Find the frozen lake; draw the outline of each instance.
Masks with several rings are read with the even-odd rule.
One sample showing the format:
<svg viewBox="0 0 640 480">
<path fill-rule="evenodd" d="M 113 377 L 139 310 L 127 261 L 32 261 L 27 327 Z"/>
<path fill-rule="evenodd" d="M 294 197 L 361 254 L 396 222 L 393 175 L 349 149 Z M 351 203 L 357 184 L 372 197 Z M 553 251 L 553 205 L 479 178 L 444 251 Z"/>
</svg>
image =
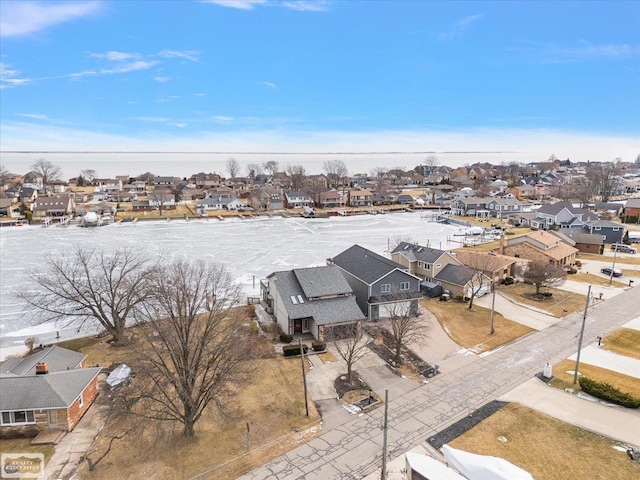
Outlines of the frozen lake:
<svg viewBox="0 0 640 480">
<path fill-rule="evenodd" d="M 56 330 L 60 330 L 62 340 L 82 333 L 73 329 L 61 330 L 53 324 L 31 325 L 25 317 L 24 305 L 15 297 L 15 290 L 31 288 L 28 276 L 30 270 L 38 267 L 47 256 L 61 254 L 77 246 L 98 247 L 108 250 L 131 244 L 143 246 L 146 251 L 164 258 L 210 259 L 224 264 L 243 288 L 246 295 L 258 296 L 260 280 L 275 271 L 326 264 L 326 259 L 334 256 L 355 243 L 385 256 L 394 239 L 402 238 L 435 248 L 450 249 L 460 245 L 446 242 L 459 227 L 429 222 L 419 212 L 318 219 L 268 217 L 255 219 L 154 221 L 118 224 L 97 228 L 28 226 L 16 228 L 0 228 L 0 348 L 22 346 L 26 337 L 36 335 L 41 343 L 54 342 Z"/>
</svg>

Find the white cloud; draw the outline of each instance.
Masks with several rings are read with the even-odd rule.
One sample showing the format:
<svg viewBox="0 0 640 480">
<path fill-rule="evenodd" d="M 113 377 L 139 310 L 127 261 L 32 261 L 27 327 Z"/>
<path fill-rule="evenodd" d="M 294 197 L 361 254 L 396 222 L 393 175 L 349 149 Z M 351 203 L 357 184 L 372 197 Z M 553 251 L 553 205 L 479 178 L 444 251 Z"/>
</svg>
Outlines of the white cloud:
<svg viewBox="0 0 640 480">
<path fill-rule="evenodd" d="M 252 10 L 256 6 L 266 4 L 266 0 L 202 0 L 206 3 L 216 4 L 220 6 L 239 9 L 246 10 Z"/>
<path fill-rule="evenodd" d="M 321 0 L 290 0 L 286 1 L 283 1 L 278 4 L 283 7 L 298 11 L 305 11 L 322 12 L 328 10 L 328 2 Z"/>
<path fill-rule="evenodd" d="M 122 62 L 141 58 L 141 55 L 137 53 L 131 53 L 114 51 L 110 51 L 105 53 L 92 53 L 89 55 L 91 58 L 95 58 L 104 59 L 115 62 Z"/>
<path fill-rule="evenodd" d="M 170 120 L 168 118 L 160 117 L 139 116 L 135 117 L 132 119 L 143 122 L 162 123 L 166 123 Z"/>
<path fill-rule="evenodd" d="M 298 11 L 305 11 L 318 12 L 327 11 L 329 3 L 327 0 L 247 0 L 201 0 L 205 3 L 210 3 L 225 7 L 247 10 L 252 10 L 258 6 L 269 6 L 280 7 Z"/>
<path fill-rule="evenodd" d="M 20 71 L 16 69 L 11 68 L 11 65 L 0 62 L 0 89 L 19 86 L 24 85 L 32 81 L 28 78 L 22 77 Z"/>
<path fill-rule="evenodd" d="M 234 120 L 233 117 L 226 116 L 222 115 L 215 115 L 217 116 L 213 116 L 212 119 L 218 122 L 225 123 L 231 122 Z"/>
<path fill-rule="evenodd" d="M 204 93 L 195 93 L 194 96 L 206 96 L 206 94 Z"/>
<path fill-rule="evenodd" d="M 526 46 L 508 49 L 509 51 L 530 56 L 532 56 L 542 62 L 557 63 L 568 63 L 587 60 L 597 60 L 601 59 L 620 60 L 634 58 L 640 56 L 640 45 L 618 44 L 592 44 L 584 41 L 580 45 L 571 47 L 554 44 L 526 42 L 520 42 Z"/>
<path fill-rule="evenodd" d="M 173 101 L 177 100 L 180 96 L 172 95 L 158 95 L 156 98 L 156 102 L 159 103 L 164 103 Z"/>
<path fill-rule="evenodd" d="M 38 114 L 22 113 L 18 113 L 15 115 L 22 117 L 34 119 L 39 120 L 44 120 L 48 119 L 47 115 L 43 114 Z"/>
<path fill-rule="evenodd" d="M 180 122 L 177 122 L 173 123 L 168 123 L 168 125 L 174 126 L 180 128 L 184 128 L 188 126 L 188 125 L 189 124 Z"/>
<path fill-rule="evenodd" d="M 183 51 L 173 50 L 162 50 L 158 55 L 165 58 L 182 58 L 193 62 L 200 63 L 198 56 L 200 52 L 196 50 L 187 50 Z"/>
<path fill-rule="evenodd" d="M 100 13 L 103 8 L 103 2 L 99 1 L 82 2 L 18 1 L 2 1 L 0 5 L 0 37 L 12 37 L 26 35 L 49 28 L 56 25 L 80 18 Z"/>
<path fill-rule="evenodd" d="M 484 13 L 472 15 L 463 18 L 453 24 L 451 28 L 447 31 L 442 33 L 438 36 L 438 40 L 442 41 L 451 40 L 457 38 L 462 37 L 469 26 L 484 16 Z"/>
<path fill-rule="evenodd" d="M 265 81 L 261 81 L 263 82 L 258 82 L 262 85 L 274 90 L 278 90 L 278 87 L 274 84 L 271 82 Z"/>
<path fill-rule="evenodd" d="M 159 75 L 157 75 L 153 77 L 153 80 L 159 83 L 165 83 L 170 81 L 171 79 L 171 77 Z"/>
</svg>

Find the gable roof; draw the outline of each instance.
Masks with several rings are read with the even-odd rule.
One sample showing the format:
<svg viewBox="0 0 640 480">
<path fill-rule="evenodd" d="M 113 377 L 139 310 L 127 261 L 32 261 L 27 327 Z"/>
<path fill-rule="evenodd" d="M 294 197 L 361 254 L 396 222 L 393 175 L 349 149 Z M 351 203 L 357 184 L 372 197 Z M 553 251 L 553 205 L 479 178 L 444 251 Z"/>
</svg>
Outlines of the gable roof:
<svg viewBox="0 0 640 480">
<path fill-rule="evenodd" d="M 43 375 L 11 376 L 0 378 L 0 410 L 5 411 L 35 409 L 69 408 L 86 387 L 101 371 L 100 367 L 91 368 L 56 372 Z"/>
<path fill-rule="evenodd" d="M 460 286 L 465 286 L 473 277 L 476 271 L 466 266 L 461 265 L 447 264 L 434 278 L 437 280 Z"/>
<path fill-rule="evenodd" d="M 367 284 L 371 284 L 395 270 L 400 270 L 410 275 L 403 266 L 356 244 L 331 259 L 334 264 Z"/>
<path fill-rule="evenodd" d="M 364 315 L 358 306 L 355 297 L 351 295 L 352 291 L 338 268 L 325 267 L 313 267 L 306 270 L 301 276 L 306 283 L 314 275 L 326 278 L 319 284 L 325 284 L 332 279 L 338 284 L 346 283 L 346 290 L 338 293 L 349 294 L 345 296 L 309 300 L 299 281 L 295 270 L 289 271 L 274 272 L 268 278 L 274 278 L 277 291 L 289 318 L 295 319 L 312 317 L 316 325 L 326 325 L 353 322 L 364 319 Z"/>
<path fill-rule="evenodd" d="M 393 253 L 399 253 L 412 262 L 415 261 L 421 261 L 427 263 L 433 263 L 444 254 L 448 252 L 445 251 L 422 246 L 417 244 L 413 244 L 408 242 L 400 242 L 392 252 Z"/>
<path fill-rule="evenodd" d="M 353 291 L 337 266 L 326 266 L 324 267 L 315 267 L 299 269 L 294 269 L 293 271 L 300 286 L 307 298 L 319 297 L 349 293 Z"/>
<path fill-rule="evenodd" d="M 586 233 L 576 229 L 569 229 L 564 234 L 569 237 L 577 244 L 581 244 L 604 245 L 604 240 L 602 235 Z"/>
<path fill-rule="evenodd" d="M 16 376 L 35 375 L 35 367 L 37 363 L 43 362 L 48 364 L 49 372 L 54 372 L 71 370 L 75 369 L 80 365 L 87 355 L 83 353 L 70 350 L 55 345 L 41 350 L 21 359 L 14 358 L 8 360 L 0 365 L 0 377 L 11 376 Z"/>
</svg>

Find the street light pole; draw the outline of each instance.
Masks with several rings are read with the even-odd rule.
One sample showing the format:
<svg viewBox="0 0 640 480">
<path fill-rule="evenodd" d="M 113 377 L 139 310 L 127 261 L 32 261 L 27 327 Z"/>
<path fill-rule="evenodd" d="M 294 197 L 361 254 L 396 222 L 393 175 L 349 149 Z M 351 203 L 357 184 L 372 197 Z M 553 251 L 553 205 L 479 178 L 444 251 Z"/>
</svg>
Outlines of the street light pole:
<svg viewBox="0 0 640 480">
<path fill-rule="evenodd" d="M 585 307 L 583 316 L 581 329 L 580 331 L 578 349 L 574 374 L 573 384 L 576 385 L 578 376 L 579 364 L 583 338 L 586 320 L 588 307 L 591 294 L 591 285 L 589 285 Z"/>
</svg>

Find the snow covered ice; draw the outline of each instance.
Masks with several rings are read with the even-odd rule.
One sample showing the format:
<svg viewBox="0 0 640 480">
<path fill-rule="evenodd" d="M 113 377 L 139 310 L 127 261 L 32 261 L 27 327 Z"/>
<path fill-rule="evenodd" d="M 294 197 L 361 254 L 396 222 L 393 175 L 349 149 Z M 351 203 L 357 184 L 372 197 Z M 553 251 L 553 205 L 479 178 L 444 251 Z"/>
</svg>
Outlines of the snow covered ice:
<svg viewBox="0 0 640 480">
<path fill-rule="evenodd" d="M 356 243 L 377 253 L 388 256 L 388 248 L 397 239 L 409 240 L 436 248 L 449 249 L 457 247 L 459 243 L 447 244 L 447 239 L 459 228 L 428 221 L 418 212 L 317 219 L 266 217 L 250 219 L 152 221 L 116 224 L 88 229 L 75 226 L 34 226 L 0 229 L 0 347 L 22 346 L 25 338 L 34 335 L 43 343 L 55 342 L 56 331 L 60 329 L 61 339 L 67 339 L 80 334 L 74 329 L 61 329 L 52 323 L 33 326 L 25 317 L 24 305 L 15 296 L 16 289 L 33 289 L 28 277 L 29 271 L 41 267 L 46 256 L 67 254 L 77 246 L 83 248 L 98 248 L 111 251 L 119 247 L 136 244 L 151 254 L 170 260 L 175 258 L 208 259 L 224 264 L 248 296 L 258 296 L 260 281 L 274 271 L 325 265 L 326 259 L 334 256 Z"/>
</svg>

